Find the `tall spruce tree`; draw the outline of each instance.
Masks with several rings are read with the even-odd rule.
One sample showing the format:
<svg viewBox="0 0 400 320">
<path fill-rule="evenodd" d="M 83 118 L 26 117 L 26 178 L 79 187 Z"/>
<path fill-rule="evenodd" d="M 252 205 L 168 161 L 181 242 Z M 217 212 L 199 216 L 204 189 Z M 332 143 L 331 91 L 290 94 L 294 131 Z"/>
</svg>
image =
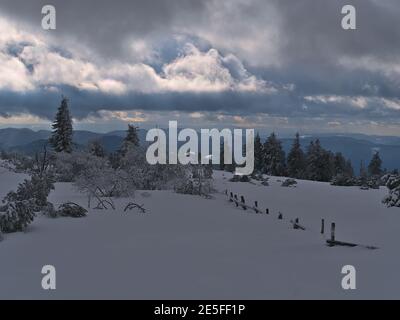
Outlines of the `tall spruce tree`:
<svg viewBox="0 0 400 320">
<path fill-rule="evenodd" d="M 254 145 L 254 171 L 260 173 L 262 172 L 263 166 L 263 147 L 259 133 L 257 133 L 255 138 Z"/>
<path fill-rule="evenodd" d="M 335 175 L 342 174 L 342 175 L 346 173 L 346 167 L 347 165 L 346 160 L 342 154 L 343 153 L 337 152 L 333 157 L 333 174 Z"/>
<path fill-rule="evenodd" d="M 319 139 L 315 141 L 311 141 L 307 151 L 307 162 L 306 175 L 307 179 L 317 181 L 322 181 L 327 182 L 332 179 L 332 154 L 324 149 L 321 145 Z"/>
<path fill-rule="evenodd" d="M 360 185 L 363 186 L 367 185 L 368 179 L 367 175 L 367 171 L 364 165 L 364 163 L 362 160 L 360 164 L 360 168 L 359 177 Z"/>
<path fill-rule="evenodd" d="M 121 155 L 125 155 L 130 148 L 140 147 L 139 146 L 138 127 L 129 124 L 128 127 L 127 134 L 123 141 L 120 151 Z"/>
<path fill-rule="evenodd" d="M 289 177 L 296 178 L 301 178 L 304 176 L 305 170 L 305 156 L 303 151 L 301 148 L 299 132 L 298 134 L 297 132 L 291 149 L 288 155 L 287 160 L 287 169 Z"/>
<path fill-rule="evenodd" d="M 68 99 L 65 97 L 63 97 L 61 103 L 60 107 L 59 107 L 56 115 L 55 120 L 52 125 L 53 132 L 49 142 L 52 146 L 56 152 L 64 152 L 71 153 L 73 144 L 72 139 L 73 131 L 72 122 L 69 111 L 68 104 Z"/>
<path fill-rule="evenodd" d="M 369 175 L 374 176 L 379 176 L 382 174 L 382 170 L 381 165 L 382 165 L 382 161 L 380 157 L 379 152 L 375 152 L 368 166 L 368 171 Z"/>
<path fill-rule="evenodd" d="M 345 175 L 350 177 L 354 177 L 354 170 L 350 159 L 349 158 L 346 162 L 345 169 Z"/>
<path fill-rule="evenodd" d="M 264 144 L 263 148 L 264 160 L 264 172 L 271 175 L 280 176 L 285 175 L 286 168 L 285 167 L 285 153 L 282 148 L 281 142 L 276 137 L 275 133 L 272 133 L 268 138 Z"/>
</svg>

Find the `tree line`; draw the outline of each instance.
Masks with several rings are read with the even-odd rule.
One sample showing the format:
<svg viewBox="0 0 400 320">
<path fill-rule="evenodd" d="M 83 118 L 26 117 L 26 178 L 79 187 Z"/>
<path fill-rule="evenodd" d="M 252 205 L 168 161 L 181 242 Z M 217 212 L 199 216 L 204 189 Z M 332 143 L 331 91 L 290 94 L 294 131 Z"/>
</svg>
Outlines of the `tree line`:
<svg viewBox="0 0 400 320">
<path fill-rule="evenodd" d="M 264 174 L 276 176 L 284 176 L 292 178 L 326 182 L 329 182 L 339 178 L 344 179 L 351 179 L 357 176 L 355 173 L 350 159 L 346 159 L 340 151 L 335 153 L 322 147 L 319 139 L 312 140 L 304 151 L 301 145 L 299 132 L 296 134 L 289 152 L 287 155 L 283 149 L 282 143 L 274 132 L 263 142 L 258 132 L 255 137 L 254 148 L 254 174 Z M 375 152 L 366 168 L 362 162 L 358 177 L 375 177 L 383 175 L 385 173 L 382 167 L 382 161 L 380 157 L 379 152 Z M 222 161 L 219 169 L 230 171 L 231 165 L 225 165 Z"/>
</svg>

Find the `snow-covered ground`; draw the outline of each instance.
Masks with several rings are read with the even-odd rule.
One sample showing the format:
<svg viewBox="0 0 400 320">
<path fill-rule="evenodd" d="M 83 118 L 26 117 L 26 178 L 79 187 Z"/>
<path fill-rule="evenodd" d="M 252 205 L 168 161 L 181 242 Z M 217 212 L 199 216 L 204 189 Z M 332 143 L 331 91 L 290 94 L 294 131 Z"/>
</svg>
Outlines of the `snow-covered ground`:
<svg viewBox="0 0 400 320">
<path fill-rule="evenodd" d="M 140 214 L 134 211 L 124 213 L 122 209 L 128 200 L 117 200 L 117 211 L 90 210 L 88 217 L 79 219 L 38 217 L 25 233 L 8 234 L 0 244 L 0 298 L 47 299 L 65 298 L 182 299 L 296 299 L 319 298 L 323 299 L 386 298 L 400 298 L 400 258 L 399 254 L 400 236 L 400 208 L 384 208 L 380 201 L 386 193 L 386 189 L 364 191 L 351 187 L 335 187 L 325 183 L 299 181 L 297 188 L 283 188 L 274 176 L 267 187 L 258 184 L 228 182 L 229 173 L 215 172 L 215 184 L 219 192 L 211 199 L 176 194 L 170 191 L 154 191 L 145 196 L 138 190 L 135 201 L 146 206 L 149 214 Z M 379 250 L 370 250 L 360 247 L 327 247 L 320 231 L 321 218 L 325 218 L 327 230 L 331 222 L 336 222 L 336 239 L 378 246 Z M 72 200 L 85 206 L 88 200 L 69 184 L 58 183 L 49 200 L 56 204 Z M 245 196 L 247 203 L 258 201 L 261 208 L 270 208 L 270 215 L 258 214 L 235 207 L 222 192 L 226 189 Z M 57 290 L 45 292 L 41 287 L 42 265 L 54 265 L 57 272 Z M 0 168 L 0 197 L 16 186 L 24 177 Z M 353 265 L 357 271 L 357 289 L 344 291 L 341 286 L 343 265 Z M 293 230 L 288 220 L 298 217 L 307 230 Z M 278 211 L 283 213 L 284 220 L 277 220 Z"/>
</svg>

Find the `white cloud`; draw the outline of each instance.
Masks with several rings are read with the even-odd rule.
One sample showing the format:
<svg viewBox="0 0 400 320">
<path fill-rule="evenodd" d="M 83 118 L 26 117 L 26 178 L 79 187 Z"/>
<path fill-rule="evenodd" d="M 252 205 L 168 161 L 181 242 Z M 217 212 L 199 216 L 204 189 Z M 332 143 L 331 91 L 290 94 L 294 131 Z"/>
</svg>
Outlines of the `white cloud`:
<svg viewBox="0 0 400 320">
<path fill-rule="evenodd" d="M 328 95 L 315 95 L 313 96 L 306 96 L 303 98 L 307 101 L 318 103 L 326 104 L 330 103 L 339 104 L 345 104 L 358 108 L 362 109 L 368 106 L 369 100 L 370 99 L 362 96 L 350 96 Z"/>
<path fill-rule="evenodd" d="M 27 125 L 31 126 L 32 125 L 49 124 L 49 122 L 47 119 L 43 119 L 37 116 L 31 114 L 23 113 L 18 113 L 20 114 L 15 114 L 7 116 L 0 116 L 0 126 L 8 125 L 6 126 L 15 125 Z"/>
<path fill-rule="evenodd" d="M 163 65 L 161 73 L 157 73 L 152 66 L 142 63 L 98 62 L 85 50 L 71 54 L 63 54 L 58 50 L 54 50 L 50 38 L 44 38 L 21 29 L 3 19 L 0 23 L 0 89 L 8 89 L 14 91 L 22 91 L 33 90 L 39 87 L 54 88 L 60 85 L 68 85 L 82 90 L 95 91 L 118 95 L 130 92 L 152 93 L 157 92 L 205 92 L 238 91 L 273 91 L 272 86 L 250 74 L 237 57 L 231 54 L 223 56 L 215 49 L 211 49 L 206 52 L 201 51 L 194 45 L 188 42 L 181 55 L 171 62 Z M 151 57 L 151 49 L 142 39 L 131 43 L 131 49 L 143 59 Z M 20 48 L 17 53 L 7 53 L 7 49 L 11 44 Z M 27 70 L 29 65 L 32 70 Z"/>
<path fill-rule="evenodd" d="M 11 57 L 0 52 L 0 89 L 4 89 L 13 91 L 17 92 L 21 92 L 33 89 L 34 86 L 25 67 L 23 63 L 15 57 Z"/>
</svg>

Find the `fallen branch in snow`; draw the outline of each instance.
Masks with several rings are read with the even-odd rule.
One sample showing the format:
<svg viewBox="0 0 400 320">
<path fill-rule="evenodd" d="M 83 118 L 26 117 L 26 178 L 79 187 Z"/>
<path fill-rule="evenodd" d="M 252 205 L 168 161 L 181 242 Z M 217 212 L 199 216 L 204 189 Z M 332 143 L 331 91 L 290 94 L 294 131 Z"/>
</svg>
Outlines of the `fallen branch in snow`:
<svg viewBox="0 0 400 320">
<path fill-rule="evenodd" d="M 127 204 L 124 210 L 125 213 L 128 210 L 138 209 L 141 213 L 146 213 L 146 209 L 143 206 L 143 204 L 141 205 L 138 204 L 133 202 L 131 202 Z"/>
<path fill-rule="evenodd" d="M 96 187 L 95 191 L 90 194 L 95 197 L 97 199 L 98 203 L 96 207 L 93 208 L 102 210 L 103 209 L 107 210 L 108 208 L 107 204 L 114 210 L 115 210 L 115 206 L 113 201 L 111 197 L 107 197 L 101 189 L 102 188 Z M 100 194 L 99 196 L 97 193 L 98 191 Z"/>
</svg>

